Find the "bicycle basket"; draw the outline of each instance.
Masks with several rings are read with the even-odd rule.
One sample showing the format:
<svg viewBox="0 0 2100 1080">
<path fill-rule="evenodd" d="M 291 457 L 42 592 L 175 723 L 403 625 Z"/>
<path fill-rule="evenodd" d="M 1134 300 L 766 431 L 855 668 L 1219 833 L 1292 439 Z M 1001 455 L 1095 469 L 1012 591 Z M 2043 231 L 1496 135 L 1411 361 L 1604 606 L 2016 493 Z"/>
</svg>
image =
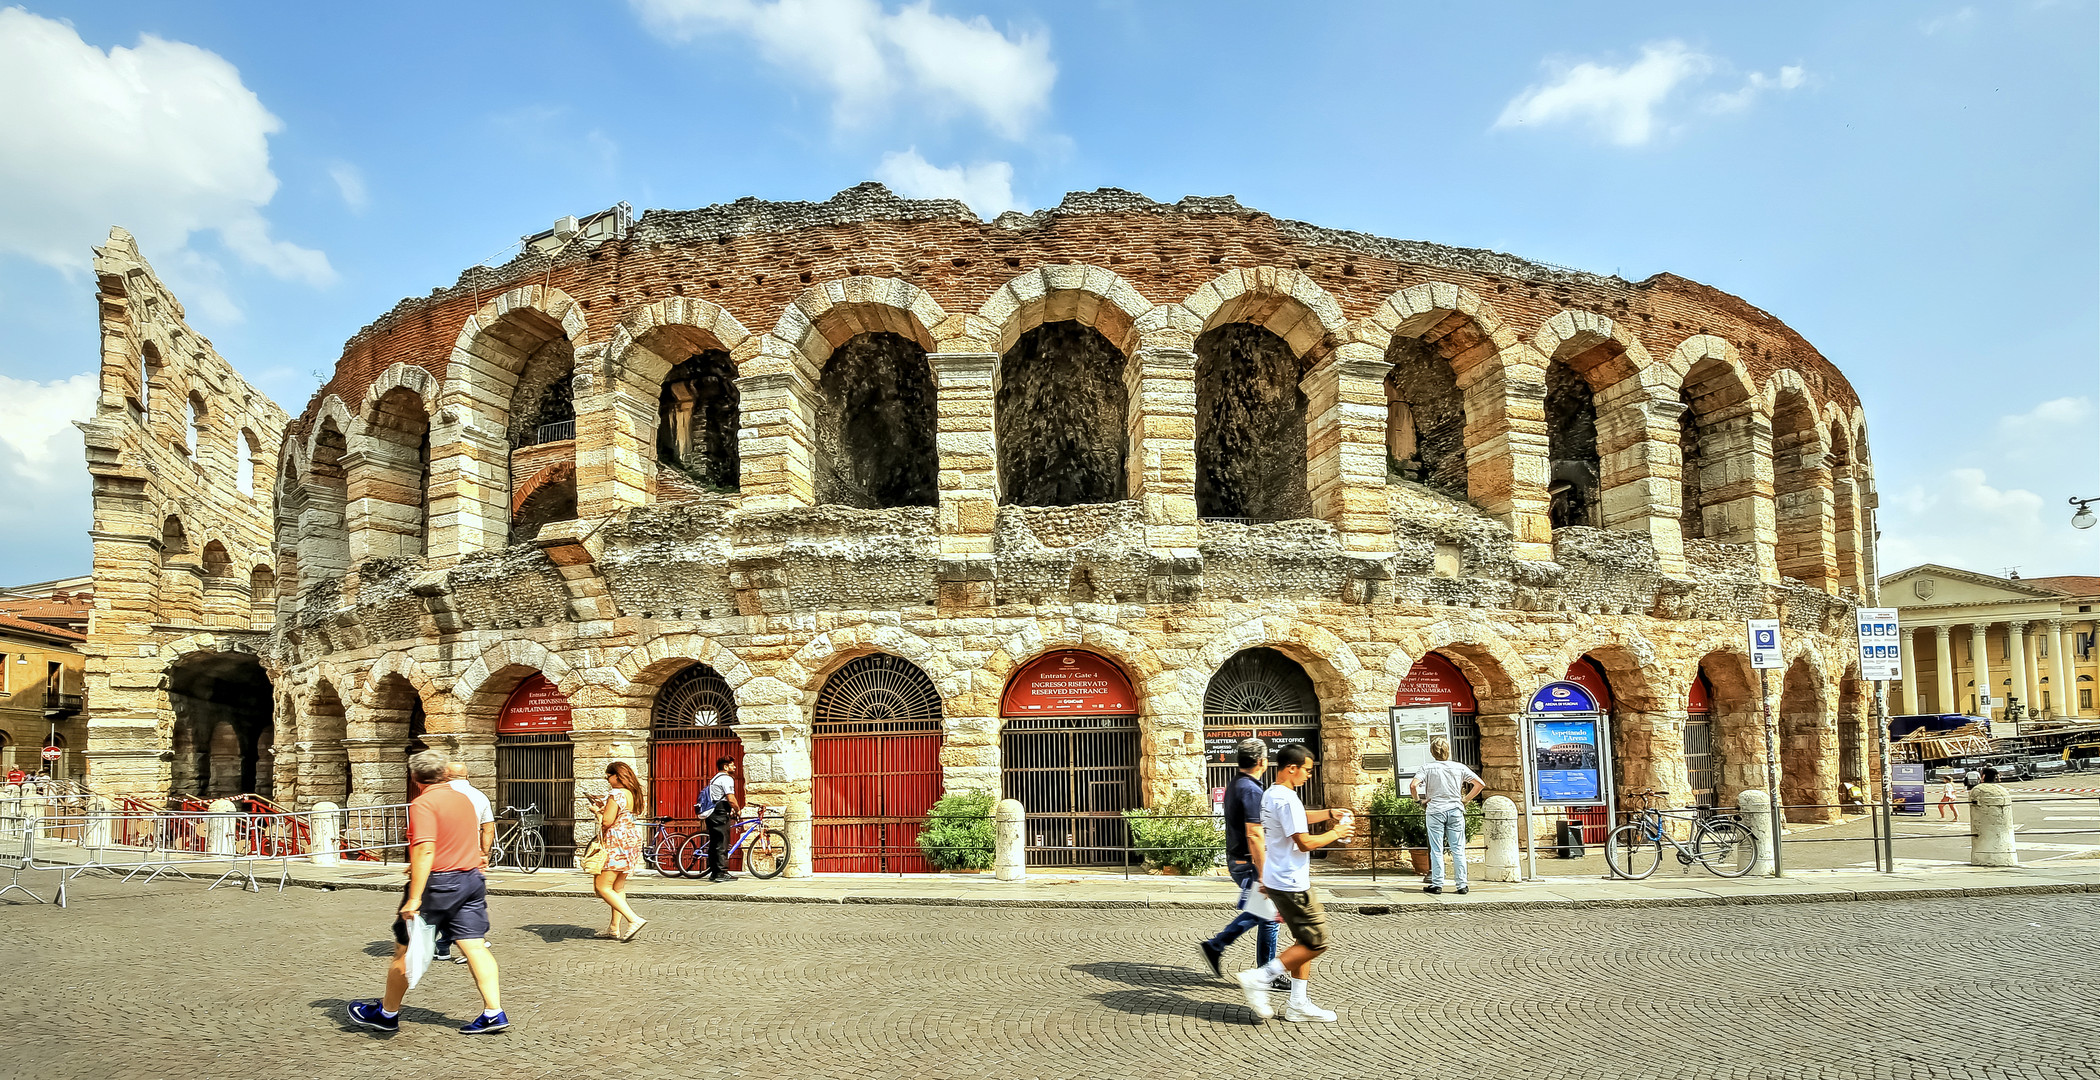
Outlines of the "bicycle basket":
<svg viewBox="0 0 2100 1080">
<path fill-rule="evenodd" d="M 543 826 L 545 816 L 543 812 L 535 810 L 519 810 L 516 815 L 519 826 L 523 829 L 537 829 Z"/>
</svg>

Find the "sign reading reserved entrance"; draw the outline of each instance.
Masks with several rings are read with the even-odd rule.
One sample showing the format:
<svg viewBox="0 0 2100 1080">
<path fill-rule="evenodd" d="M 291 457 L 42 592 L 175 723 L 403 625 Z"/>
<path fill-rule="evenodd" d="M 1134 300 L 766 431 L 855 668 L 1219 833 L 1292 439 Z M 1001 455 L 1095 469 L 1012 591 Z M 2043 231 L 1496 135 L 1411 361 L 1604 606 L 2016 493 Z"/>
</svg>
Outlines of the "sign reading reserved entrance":
<svg viewBox="0 0 2100 1080">
<path fill-rule="evenodd" d="M 1007 717 L 1064 714 L 1137 714 L 1136 696 L 1126 676 L 1116 664 L 1102 657 L 1085 651 L 1065 650 L 1044 655 L 1029 663 L 1009 681 L 1000 710 Z"/>
<path fill-rule="evenodd" d="M 520 684 L 507 699 L 500 716 L 497 729 L 499 734 L 520 734 L 566 732 L 572 729 L 572 716 L 570 704 L 556 686 L 542 674 L 535 674 Z"/>
</svg>

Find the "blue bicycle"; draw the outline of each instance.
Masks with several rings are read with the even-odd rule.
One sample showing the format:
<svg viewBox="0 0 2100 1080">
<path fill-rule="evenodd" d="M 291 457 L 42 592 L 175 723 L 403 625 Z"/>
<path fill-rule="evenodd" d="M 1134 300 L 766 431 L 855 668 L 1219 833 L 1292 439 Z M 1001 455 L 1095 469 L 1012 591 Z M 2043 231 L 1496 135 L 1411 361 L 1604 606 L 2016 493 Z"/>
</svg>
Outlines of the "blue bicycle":
<svg viewBox="0 0 2100 1080">
<path fill-rule="evenodd" d="M 1663 845 L 1667 843 L 1674 851 L 1681 866 L 1699 865 L 1719 877 L 1734 878 L 1747 874 L 1757 863 L 1758 849 L 1754 835 L 1733 815 L 1710 816 L 1703 809 L 1662 811 L 1653 803 L 1668 796 L 1666 792 L 1650 790 L 1627 793 L 1629 797 L 1644 802 L 1631 821 L 1616 828 L 1607 837 L 1605 847 L 1607 861 L 1613 876 L 1634 880 L 1643 879 L 1653 873 L 1662 860 Z M 1679 840 L 1669 824 L 1681 824 L 1688 819 L 1691 823 L 1689 844 Z"/>
<path fill-rule="evenodd" d="M 780 813 L 761 806 L 752 806 L 752 815 L 735 822 L 724 859 L 732 859 L 742 850 L 745 870 L 755 878 L 768 879 L 780 876 L 789 861 L 789 844 Z M 710 838 L 704 830 L 687 837 L 678 849 L 676 864 L 680 876 L 696 878 L 708 874 Z"/>
</svg>

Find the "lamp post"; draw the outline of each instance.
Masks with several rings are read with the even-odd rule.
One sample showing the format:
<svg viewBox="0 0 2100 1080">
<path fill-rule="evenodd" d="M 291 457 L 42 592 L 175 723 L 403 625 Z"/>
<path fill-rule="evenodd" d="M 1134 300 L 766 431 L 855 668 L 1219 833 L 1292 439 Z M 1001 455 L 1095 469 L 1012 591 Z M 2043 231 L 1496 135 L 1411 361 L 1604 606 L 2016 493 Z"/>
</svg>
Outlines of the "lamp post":
<svg viewBox="0 0 2100 1080">
<path fill-rule="evenodd" d="M 2089 504 L 2100 502 L 2100 497 L 2084 499 L 2074 498 L 2068 500 L 2076 509 L 2071 519 L 2072 527 L 2082 530 L 2092 528 L 2096 521 L 2096 516 Z"/>
</svg>

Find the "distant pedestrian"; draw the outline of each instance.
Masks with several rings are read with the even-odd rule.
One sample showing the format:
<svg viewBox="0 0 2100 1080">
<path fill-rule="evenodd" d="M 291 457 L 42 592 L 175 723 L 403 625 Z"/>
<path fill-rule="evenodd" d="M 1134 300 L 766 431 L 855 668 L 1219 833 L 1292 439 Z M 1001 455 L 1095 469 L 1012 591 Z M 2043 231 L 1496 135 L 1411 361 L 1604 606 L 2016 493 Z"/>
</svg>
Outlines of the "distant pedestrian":
<svg viewBox="0 0 2100 1080">
<path fill-rule="evenodd" d="M 1959 821 L 1957 797 L 1957 781 L 1950 777 L 1943 783 L 1943 792 L 1937 807 L 1940 818 L 1951 817 L 1954 821 Z"/>
<path fill-rule="evenodd" d="M 1348 813 L 1329 809 L 1307 812 L 1295 790 L 1309 780 L 1313 764 L 1312 753 L 1302 745 L 1291 745 L 1278 752 L 1275 782 L 1263 796 L 1262 813 L 1265 860 L 1260 882 L 1295 942 L 1280 956 L 1236 976 L 1251 1010 L 1262 1020 L 1273 1015 L 1267 995 L 1275 979 L 1288 971 L 1292 986 L 1283 1019 L 1295 1022 L 1333 1022 L 1337 1015 L 1314 1004 L 1308 996 L 1312 961 L 1326 951 L 1330 944 L 1324 909 L 1314 895 L 1309 877 L 1311 851 L 1352 838 L 1355 823 Z M 1335 821 L 1337 827 L 1316 837 L 1307 832 L 1310 822 Z"/>
<path fill-rule="evenodd" d="M 1966 789 L 1971 791 L 1985 781 L 1977 769 L 1969 769 L 1964 773 L 1962 781 Z"/>
<path fill-rule="evenodd" d="M 1238 901 L 1240 913 L 1214 937 L 1198 944 L 1200 953 L 1212 973 L 1222 977 L 1222 957 L 1225 949 L 1251 928 L 1257 931 L 1256 967 L 1266 966 L 1276 953 L 1277 923 L 1247 910 L 1260 895 L 1260 881 L 1265 853 L 1262 819 L 1263 790 L 1259 778 L 1266 766 L 1266 744 L 1256 737 L 1241 740 L 1234 749 L 1239 772 L 1225 789 L 1223 806 L 1228 872 L 1241 891 Z M 1271 989 L 1289 990 L 1287 981 Z"/>
<path fill-rule="evenodd" d="M 464 953 L 485 1007 L 478 1017 L 459 1029 L 467 1035 L 505 1030 L 510 1025 L 501 1006 L 497 963 L 482 940 L 489 926 L 478 825 L 471 800 L 443 782 L 448 762 L 442 751 L 426 750 L 409 759 L 410 775 L 428 788 L 408 808 L 409 880 L 393 927 L 397 946 L 388 968 L 383 999 L 350 1002 L 349 1019 L 362 1026 L 388 1032 L 399 1030 L 399 1014 L 407 989 L 408 920 L 418 916 L 453 941 Z"/>
<path fill-rule="evenodd" d="M 1466 822 L 1465 805 L 1484 790 L 1485 784 L 1468 766 L 1450 760 L 1451 749 L 1448 737 L 1439 735 L 1430 740 L 1431 761 L 1410 781 L 1411 792 L 1426 805 L 1424 813 L 1429 842 L 1430 877 L 1422 892 L 1440 895 L 1444 880 L 1444 852 L 1449 849 L 1457 895 L 1469 893 L 1466 859 Z"/>
<path fill-rule="evenodd" d="M 480 868 L 485 871 L 488 865 L 488 856 L 493 846 L 496 829 L 492 806 L 486 795 L 470 785 L 466 766 L 456 761 L 448 763 L 445 775 L 447 785 L 465 795 L 474 806 L 479 830 L 479 844 L 481 855 Z M 452 940 L 441 933 L 436 942 L 436 957 L 460 964 L 467 962 L 463 952 L 455 953 L 451 950 Z M 484 933 L 484 946 L 488 942 Z"/>
<path fill-rule="evenodd" d="M 1980 773 L 1980 782 L 1986 784 L 1995 784 L 1999 782 L 1999 772 L 1994 766 L 1985 766 Z"/>
<path fill-rule="evenodd" d="M 631 874 L 643 865 L 643 833 L 634 816 L 634 808 L 643 804 L 642 786 L 632 767 L 623 761 L 614 761 L 606 767 L 606 778 L 610 789 L 605 797 L 588 797 L 597 811 L 598 837 L 604 865 L 594 868 L 594 891 L 611 909 L 608 929 L 599 936 L 631 941 L 650 921 L 635 914 L 625 898 L 625 888 Z"/>
<path fill-rule="evenodd" d="M 735 774 L 737 767 L 734 758 L 722 757 L 716 761 L 718 771 L 702 794 L 699 809 L 706 820 L 709 838 L 709 882 L 724 882 L 734 879 L 728 871 L 729 834 L 742 806 L 736 792 Z"/>
</svg>

